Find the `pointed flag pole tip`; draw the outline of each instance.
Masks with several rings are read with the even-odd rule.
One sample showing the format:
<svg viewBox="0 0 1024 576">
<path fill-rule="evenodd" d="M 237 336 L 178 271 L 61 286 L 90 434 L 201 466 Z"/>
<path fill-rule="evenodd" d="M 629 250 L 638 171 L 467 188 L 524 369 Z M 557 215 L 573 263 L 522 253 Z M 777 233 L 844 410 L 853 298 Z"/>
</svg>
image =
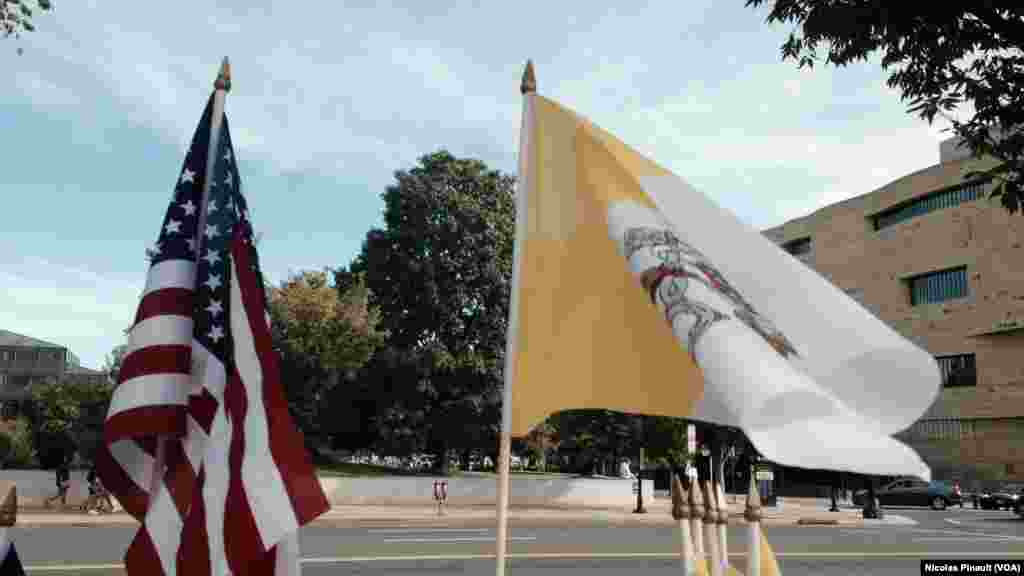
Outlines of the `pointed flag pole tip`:
<svg viewBox="0 0 1024 576">
<path fill-rule="evenodd" d="M 536 81 L 534 69 L 532 62 L 532 60 L 528 60 L 526 64 L 522 79 L 520 88 L 521 94 L 536 93 Z"/>
<path fill-rule="evenodd" d="M 222 61 L 222 63 L 214 86 L 216 90 L 223 90 L 230 93 L 231 87 L 231 71 L 229 59 L 225 56 Z"/>
</svg>

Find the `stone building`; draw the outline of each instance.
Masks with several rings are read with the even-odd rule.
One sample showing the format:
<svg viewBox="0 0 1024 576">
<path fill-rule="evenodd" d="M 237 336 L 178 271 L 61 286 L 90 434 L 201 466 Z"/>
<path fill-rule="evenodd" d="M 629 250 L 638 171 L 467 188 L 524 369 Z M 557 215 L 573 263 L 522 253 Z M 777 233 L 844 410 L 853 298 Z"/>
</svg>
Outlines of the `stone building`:
<svg viewBox="0 0 1024 576">
<path fill-rule="evenodd" d="M 969 170 L 995 165 L 993 159 L 974 159 L 950 139 L 940 145 L 940 163 L 900 178 L 872 192 L 828 206 L 763 233 L 824 276 L 882 320 L 935 356 L 943 376 L 942 392 L 921 420 L 898 436 L 920 453 L 932 468 L 935 479 L 954 479 L 969 487 L 996 481 L 1024 480 L 1024 214 L 1010 215 L 996 199 L 988 200 L 993 183 L 965 184 L 962 176 Z"/>
</svg>

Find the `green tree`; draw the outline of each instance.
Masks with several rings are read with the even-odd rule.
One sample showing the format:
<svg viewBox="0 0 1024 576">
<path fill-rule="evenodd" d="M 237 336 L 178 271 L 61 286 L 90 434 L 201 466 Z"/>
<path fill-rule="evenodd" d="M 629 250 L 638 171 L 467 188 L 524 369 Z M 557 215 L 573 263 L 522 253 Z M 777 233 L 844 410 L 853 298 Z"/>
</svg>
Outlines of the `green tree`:
<svg viewBox="0 0 1024 576">
<path fill-rule="evenodd" d="M 379 305 L 391 356 L 374 378 L 378 383 L 396 374 L 388 390 L 382 386 L 378 393 L 392 395 L 385 411 L 390 419 L 401 421 L 405 429 L 415 429 L 446 474 L 449 464 L 449 450 L 486 446 L 493 460 L 497 446 L 498 409 L 511 276 L 514 226 L 513 178 L 472 159 L 459 159 L 444 150 L 424 156 L 413 169 L 395 172 L 396 183 L 384 191 L 384 228 L 371 230 L 351 271 L 364 274 L 375 304 Z"/>
<path fill-rule="evenodd" d="M 86 460 L 91 460 L 102 438 L 102 427 L 113 388 L 108 382 L 96 383 L 67 378 L 33 382 L 29 387 L 30 399 L 29 417 L 32 421 L 34 443 L 40 463 L 44 468 L 53 468 L 69 460 L 78 452 Z"/>
<path fill-rule="evenodd" d="M 339 386 L 343 380 L 351 384 L 357 371 L 366 363 L 383 341 L 384 335 L 378 330 L 379 314 L 369 302 L 369 292 L 363 279 L 357 275 L 346 276 L 345 286 L 331 286 L 327 271 L 304 271 L 292 275 L 279 286 L 270 288 L 269 299 L 272 328 L 281 357 L 282 377 L 293 416 L 315 450 L 315 441 L 324 438 L 324 424 L 337 419 L 339 415 L 323 413 L 322 408 L 329 395 L 336 399 L 353 396 L 351 386 Z"/>
<path fill-rule="evenodd" d="M 781 49 L 783 60 L 795 60 L 799 68 L 811 67 L 820 59 L 819 48 L 825 46 L 825 63 L 841 67 L 880 52 L 882 69 L 890 71 L 887 86 L 900 90 L 902 100 L 909 103 L 909 110 L 931 123 L 938 114 L 948 118 L 954 131 L 976 155 L 998 159 L 995 167 L 966 174 L 967 179 L 994 179 L 996 183 L 992 196 L 999 196 L 1004 207 L 1011 213 L 1018 211 L 1024 198 L 1022 187 L 1024 168 L 1024 134 L 1018 129 L 1024 122 L 1024 4 L 1017 2 L 953 2 L 943 3 L 881 2 L 877 0 L 772 0 L 767 23 L 783 22 L 795 25 Z M 975 114 L 964 122 L 950 117 L 948 113 L 970 103 Z M 770 0 L 747 0 L 745 5 L 756 7 Z"/>
<path fill-rule="evenodd" d="M 102 371 L 108 374 L 109 379 L 114 383 L 118 382 L 119 373 L 126 353 L 128 349 L 126 344 L 116 345 L 107 356 L 103 366 Z"/>
<path fill-rule="evenodd" d="M 5 38 L 13 36 L 19 39 L 22 32 L 30 32 L 35 30 L 32 20 L 36 14 L 29 5 L 29 0 L 0 0 L 0 32 Z M 52 7 L 52 3 L 48 0 L 36 0 L 35 4 L 38 10 L 49 11 Z M 21 53 L 20 47 L 17 53 Z"/>
</svg>

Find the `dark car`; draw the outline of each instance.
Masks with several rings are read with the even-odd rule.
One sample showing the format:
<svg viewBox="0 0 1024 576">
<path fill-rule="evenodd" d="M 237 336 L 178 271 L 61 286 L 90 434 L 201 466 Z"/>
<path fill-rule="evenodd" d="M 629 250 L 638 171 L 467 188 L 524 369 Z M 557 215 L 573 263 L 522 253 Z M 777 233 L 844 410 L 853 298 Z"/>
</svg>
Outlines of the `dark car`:
<svg viewBox="0 0 1024 576">
<path fill-rule="evenodd" d="M 958 484 L 950 482 L 940 481 L 927 482 L 916 479 L 898 479 L 874 491 L 879 504 L 883 506 L 929 506 L 936 510 L 942 510 L 951 505 L 963 505 L 962 494 Z M 863 506 L 866 500 L 867 490 L 857 490 L 852 497 L 853 503 L 858 506 Z"/>
<path fill-rule="evenodd" d="M 1022 497 L 1022 490 L 1024 490 L 1024 485 L 1014 484 L 1009 485 L 1005 485 L 994 491 L 990 492 L 985 492 L 979 495 L 978 500 L 979 507 L 986 510 L 1015 510 L 1019 501 Z"/>
</svg>

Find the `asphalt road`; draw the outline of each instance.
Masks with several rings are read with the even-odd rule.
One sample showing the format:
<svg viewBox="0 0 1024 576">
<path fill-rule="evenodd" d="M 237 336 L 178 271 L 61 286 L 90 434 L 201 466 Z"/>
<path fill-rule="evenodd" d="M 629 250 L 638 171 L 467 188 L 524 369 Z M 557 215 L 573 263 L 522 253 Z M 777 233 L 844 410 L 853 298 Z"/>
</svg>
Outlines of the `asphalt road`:
<svg viewBox="0 0 1024 576">
<path fill-rule="evenodd" d="M 771 526 L 766 531 L 786 575 L 894 575 L 919 574 L 920 558 L 1024 558 L 1024 521 L 1007 512 L 952 509 L 941 512 L 917 509 L 889 510 L 917 521 L 917 525 L 878 525 L 865 527 Z M 493 529 L 473 527 L 417 528 L 396 524 L 366 528 L 310 527 L 301 532 L 305 576 L 346 575 L 385 575 L 427 572 L 433 575 L 493 574 Z M 511 529 L 509 574 L 573 576 L 594 575 L 619 575 L 633 571 L 646 575 L 679 574 L 674 531 L 665 528 L 578 526 L 564 528 L 517 526 Z M 117 567 L 134 530 L 126 527 L 50 527 L 12 530 L 11 535 L 30 574 L 84 574 L 102 576 L 124 573 Z M 729 546 L 734 566 L 744 569 L 742 527 L 730 528 Z"/>
</svg>

